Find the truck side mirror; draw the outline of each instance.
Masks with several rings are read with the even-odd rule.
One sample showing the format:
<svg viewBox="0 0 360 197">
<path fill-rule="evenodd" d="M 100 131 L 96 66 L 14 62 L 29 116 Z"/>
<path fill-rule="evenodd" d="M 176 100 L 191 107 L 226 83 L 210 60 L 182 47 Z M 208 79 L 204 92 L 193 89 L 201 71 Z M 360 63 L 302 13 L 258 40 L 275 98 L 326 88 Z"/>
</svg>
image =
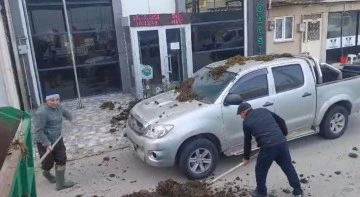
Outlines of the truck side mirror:
<svg viewBox="0 0 360 197">
<path fill-rule="evenodd" d="M 240 95 L 234 94 L 229 94 L 225 97 L 224 102 L 224 106 L 234 105 L 238 105 L 242 103 L 243 101 Z"/>
</svg>

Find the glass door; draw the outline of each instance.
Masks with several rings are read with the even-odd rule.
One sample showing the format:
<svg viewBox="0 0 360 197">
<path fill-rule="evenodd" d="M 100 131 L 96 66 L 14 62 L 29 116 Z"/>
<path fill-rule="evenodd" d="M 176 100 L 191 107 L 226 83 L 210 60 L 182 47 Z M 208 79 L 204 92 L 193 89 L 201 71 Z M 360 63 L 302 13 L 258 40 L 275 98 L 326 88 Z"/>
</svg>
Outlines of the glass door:
<svg viewBox="0 0 360 197">
<path fill-rule="evenodd" d="M 134 65 L 133 66 L 135 75 L 136 91 L 138 97 L 143 98 L 147 98 L 166 91 L 173 87 L 188 77 L 192 75 L 192 61 L 190 25 L 181 25 L 177 26 L 155 27 L 140 27 L 131 29 L 133 52 Z M 143 79 L 143 73 L 142 73 L 144 66 L 148 66 L 152 67 L 153 79 Z"/>
<path fill-rule="evenodd" d="M 163 39 L 165 50 L 164 48 L 165 58 L 165 70 L 168 72 L 165 78 L 169 84 L 177 84 L 181 82 L 185 79 L 192 75 L 193 70 L 192 61 L 191 36 L 191 32 L 190 25 L 184 25 L 182 26 L 172 26 L 164 28 L 163 33 L 164 31 L 164 39 Z"/>
<path fill-rule="evenodd" d="M 181 36 L 182 38 L 181 30 L 182 28 L 176 28 L 172 29 L 166 29 L 166 41 L 167 51 L 168 73 L 168 78 L 170 83 L 177 83 L 183 80 L 184 72 L 184 67 L 183 63 L 184 55 L 183 55 L 185 51 L 183 46 Z"/>
</svg>

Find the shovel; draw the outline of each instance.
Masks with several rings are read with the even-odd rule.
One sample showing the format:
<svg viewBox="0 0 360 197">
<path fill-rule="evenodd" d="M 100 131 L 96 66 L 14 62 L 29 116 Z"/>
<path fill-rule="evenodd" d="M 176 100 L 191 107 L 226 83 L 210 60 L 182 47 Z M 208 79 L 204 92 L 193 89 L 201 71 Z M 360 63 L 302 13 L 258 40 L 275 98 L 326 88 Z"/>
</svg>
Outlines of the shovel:
<svg viewBox="0 0 360 197">
<path fill-rule="evenodd" d="M 39 166 L 43 161 L 51 152 L 51 151 L 47 151 L 40 159 L 39 162 Z M 53 144 L 51 147 L 52 150 L 53 150 L 56 145 L 61 139 L 62 137 L 63 139 L 63 135 L 60 135 L 58 139 L 57 137 L 57 139 Z"/>
<path fill-rule="evenodd" d="M 244 164 L 242 161 L 241 163 L 232 168 L 224 173 L 220 175 L 216 178 L 212 180 L 209 184 L 210 185 L 214 184 L 216 182 L 220 179 L 232 172 L 239 168 L 240 166 L 241 168 Z M 252 156 L 251 155 L 250 159 L 257 156 L 259 154 L 256 154 Z"/>
</svg>

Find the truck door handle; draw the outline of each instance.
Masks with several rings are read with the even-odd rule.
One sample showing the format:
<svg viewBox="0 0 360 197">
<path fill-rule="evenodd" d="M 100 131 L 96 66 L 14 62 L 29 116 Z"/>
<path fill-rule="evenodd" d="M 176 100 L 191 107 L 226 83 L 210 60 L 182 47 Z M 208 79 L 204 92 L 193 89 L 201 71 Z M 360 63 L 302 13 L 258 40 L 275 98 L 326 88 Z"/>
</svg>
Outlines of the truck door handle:
<svg viewBox="0 0 360 197">
<path fill-rule="evenodd" d="M 262 106 L 265 107 L 271 106 L 275 103 L 267 102 Z"/>
<path fill-rule="evenodd" d="M 307 93 L 307 92 L 303 94 L 302 97 L 307 97 L 313 95 L 311 93 Z"/>
</svg>

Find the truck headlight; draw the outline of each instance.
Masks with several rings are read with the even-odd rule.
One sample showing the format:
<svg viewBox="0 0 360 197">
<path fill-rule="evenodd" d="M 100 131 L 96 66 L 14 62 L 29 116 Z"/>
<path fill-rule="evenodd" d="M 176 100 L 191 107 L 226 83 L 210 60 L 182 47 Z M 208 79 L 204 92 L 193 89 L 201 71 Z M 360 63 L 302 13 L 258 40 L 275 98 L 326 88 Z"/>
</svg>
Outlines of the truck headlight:
<svg viewBox="0 0 360 197">
<path fill-rule="evenodd" d="M 150 125 L 146 128 L 145 137 L 152 138 L 150 139 L 155 139 L 160 138 L 164 136 L 174 128 L 174 125 L 168 125 L 157 124 L 153 125 Z"/>
</svg>

